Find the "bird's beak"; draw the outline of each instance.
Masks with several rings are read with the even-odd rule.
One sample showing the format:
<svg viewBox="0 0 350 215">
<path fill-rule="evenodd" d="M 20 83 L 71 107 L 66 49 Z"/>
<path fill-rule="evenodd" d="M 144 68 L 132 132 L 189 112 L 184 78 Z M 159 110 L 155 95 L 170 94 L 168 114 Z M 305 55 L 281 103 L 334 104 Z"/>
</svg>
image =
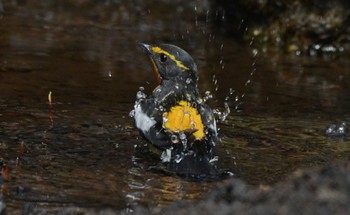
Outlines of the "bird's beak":
<svg viewBox="0 0 350 215">
<path fill-rule="evenodd" d="M 139 46 L 142 48 L 150 55 L 152 54 L 151 47 L 152 46 L 144 43 L 139 43 Z"/>
<path fill-rule="evenodd" d="M 161 84 L 162 80 L 160 75 L 156 64 L 153 58 L 152 57 L 153 52 L 152 51 L 152 46 L 144 43 L 139 43 L 140 47 L 141 47 L 146 51 L 149 56 L 151 61 L 154 68 L 155 73 L 157 78 L 157 81 L 159 85 Z"/>
<path fill-rule="evenodd" d="M 145 43 L 139 43 L 139 44 L 147 53 L 150 57 L 154 70 L 154 71 L 156 74 L 158 84 L 161 84 L 162 82 L 162 80 L 159 74 L 159 72 L 157 66 L 152 57 L 152 46 Z"/>
</svg>

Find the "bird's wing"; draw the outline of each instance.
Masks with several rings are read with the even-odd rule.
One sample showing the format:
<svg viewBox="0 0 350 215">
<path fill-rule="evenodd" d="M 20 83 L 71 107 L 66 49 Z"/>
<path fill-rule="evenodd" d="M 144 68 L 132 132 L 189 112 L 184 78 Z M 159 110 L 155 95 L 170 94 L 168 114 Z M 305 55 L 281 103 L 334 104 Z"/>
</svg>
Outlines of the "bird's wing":
<svg viewBox="0 0 350 215">
<path fill-rule="evenodd" d="M 170 137 L 164 130 L 162 126 L 162 112 L 159 106 L 156 101 L 152 98 L 148 98 L 138 102 L 135 106 L 135 113 L 134 117 L 136 126 L 145 138 L 155 145 L 162 148 L 171 146 Z"/>
</svg>

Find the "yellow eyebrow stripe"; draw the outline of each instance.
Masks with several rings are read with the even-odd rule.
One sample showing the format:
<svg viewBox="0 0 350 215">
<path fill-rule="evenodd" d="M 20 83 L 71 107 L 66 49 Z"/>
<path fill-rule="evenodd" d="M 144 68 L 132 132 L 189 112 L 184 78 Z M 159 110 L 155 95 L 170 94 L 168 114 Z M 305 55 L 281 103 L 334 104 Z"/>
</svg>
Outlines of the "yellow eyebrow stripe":
<svg viewBox="0 0 350 215">
<path fill-rule="evenodd" d="M 159 47 L 156 46 L 151 48 L 154 53 L 162 54 L 160 53 L 162 53 L 166 55 L 172 60 L 176 63 L 176 65 L 180 67 L 183 71 L 188 70 L 189 70 L 189 68 L 185 66 L 182 62 L 176 59 L 175 56 L 164 50 Z"/>
</svg>

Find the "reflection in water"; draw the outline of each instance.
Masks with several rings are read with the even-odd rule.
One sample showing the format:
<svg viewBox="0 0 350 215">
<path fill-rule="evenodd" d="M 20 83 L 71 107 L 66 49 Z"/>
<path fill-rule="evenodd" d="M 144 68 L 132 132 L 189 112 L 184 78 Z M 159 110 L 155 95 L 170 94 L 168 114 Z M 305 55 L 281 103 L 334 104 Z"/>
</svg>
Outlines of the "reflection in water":
<svg viewBox="0 0 350 215">
<path fill-rule="evenodd" d="M 324 163 L 338 159 L 349 159 L 349 138 L 328 138 L 324 136 L 325 129 L 336 122 L 349 121 L 349 74 L 350 62 L 346 59 L 330 59 L 298 57 L 279 55 L 260 55 L 238 43 L 213 26 L 204 10 L 204 16 L 200 12 L 204 8 L 197 7 L 198 14 L 193 14 L 194 8 L 191 3 L 169 5 L 162 3 L 135 1 L 124 3 L 116 1 L 100 1 L 92 3 L 88 1 L 66 2 L 44 1 L 40 3 L 29 1 L 1 1 L 4 12 L 0 13 L 0 82 L 0 158 L 6 162 L 11 178 L 2 183 L 2 193 L 9 214 L 21 214 L 23 208 L 41 208 L 51 211 L 57 211 L 63 206 L 126 209 L 138 204 L 147 206 L 164 205 L 180 199 L 196 200 L 206 195 L 217 182 L 191 182 L 162 172 L 159 160 L 142 149 L 145 143 L 140 137 L 128 115 L 134 104 L 136 91 L 147 81 L 144 92 L 149 95 L 156 83 L 153 73 L 142 53 L 137 47 L 138 42 L 170 42 L 186 48 L 196 60 L 200 74 L 200 92 L 211 91 L 212 98 L 207 101 L 223 113 L 225 101 L 232 112 L 219 126 L 221 140 L 217 143 L 220 169 L 233 171 L 235 176 L 253 184 L 278 182 L 296 168 Z M 47 94 L 53 92 L 54 126 L 51 130 L 47 103 Z M 168 25 L 175 17 L 179 17 L 174 25 Z"/>
</svg>

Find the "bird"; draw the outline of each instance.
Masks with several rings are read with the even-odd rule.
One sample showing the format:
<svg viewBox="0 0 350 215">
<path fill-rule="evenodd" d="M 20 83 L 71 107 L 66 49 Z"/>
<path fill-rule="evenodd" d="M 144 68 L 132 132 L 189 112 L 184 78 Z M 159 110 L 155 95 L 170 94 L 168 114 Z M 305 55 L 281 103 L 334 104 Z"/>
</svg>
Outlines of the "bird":
<svg viewBox="0 0 350 215">
<path fill-rule="evenodd" d="M 175 45 L 169 44 L 151 44 L 140 43 L 140 45 L 145 51 L 149 57 L 157 78 L 157 86 L 148 97 L 143 92 L 139 91 L 137 95 L 133 111 L 133 116 L 136 127 L 141 135 L 150 142 L 152 147 L 160 151 L 160 156 L 162 163 L 166 164 L 169 171 L 174 172 L 181 176 L 195 178 L 218 175 L 218 171 L 215 163 L 218 157 L 215 154 L 215 145 L 218 135 L 215 117 L 213 111 L 204 101 L 199 92 L 198 85 L 199 80 L 198 75 L 197 66 L 192 57 L 186 51 Z"/>
</svg>

